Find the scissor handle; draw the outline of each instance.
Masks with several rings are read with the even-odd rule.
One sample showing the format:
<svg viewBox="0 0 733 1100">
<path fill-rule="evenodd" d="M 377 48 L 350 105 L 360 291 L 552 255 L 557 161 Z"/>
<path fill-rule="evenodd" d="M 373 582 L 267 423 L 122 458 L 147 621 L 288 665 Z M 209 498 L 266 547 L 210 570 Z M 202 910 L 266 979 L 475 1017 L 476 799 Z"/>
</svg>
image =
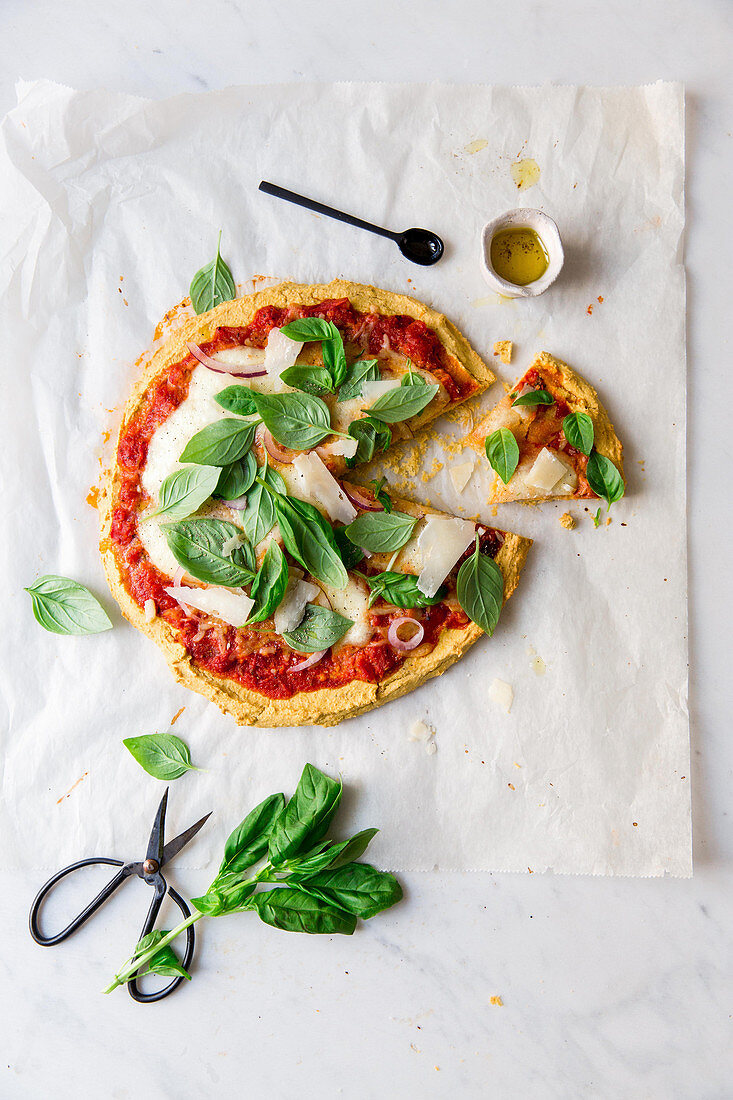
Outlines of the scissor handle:
<svg viewBox="0 0 733 1100">
<path fill-rule="evenodd" d="M 152 901 L 140 936 L 140 940 L 152 932 L 166 892 L 178 907 L 185 920 L 192 914 L 188 905 L 178 892 L 168 885 L 162 875 L 159 873 L 155 875 L 155 894 Z M 151 1003 L 167 997 L 186 979 L 180 974 L 160 990 L 150 993 L 141 992 L 134 977 L 127 983 L 130 996 L 139 1003 Z M 195 944 L 194 925 L 189 925 L 186 930 L 186 948 L 182 962 L 183 968 L 188 969 L 194 954 Z"/>
<path fill-rule="evenodd" d="M 79 861 L 64 868 L 47 881 L 38 893 L 31 907 L 29 918 L 30 933 L 35 942 L 42 946 L 53 946 L 64 941 L 103 905 L 130 873 L 123 861 L 102 857 L 91 857 Z M 38 919 L 40 910 L 46 898 L 59 881 L 80 868 L 96 864 L 114 866 L 122 868 L 102 889 L 96 897 L 60 932 L 52 936 L 44 936 L 39 927 Z"/>
</svg>

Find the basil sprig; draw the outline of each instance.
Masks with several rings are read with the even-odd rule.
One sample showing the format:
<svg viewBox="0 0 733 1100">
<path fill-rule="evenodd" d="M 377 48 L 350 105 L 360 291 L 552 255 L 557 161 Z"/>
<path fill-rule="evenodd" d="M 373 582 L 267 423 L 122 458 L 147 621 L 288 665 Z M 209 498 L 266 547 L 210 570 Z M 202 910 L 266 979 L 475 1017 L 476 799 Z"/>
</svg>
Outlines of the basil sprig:
<svg viewBox="0 0 733 1100">
<path fill-rule="evenodd" d="M 348 537 L 354 544 L 372 553 L 391 553 L 401 548 L 410 539 L 418 518 L 396 511 L 364 512 L 345 528 Z"/>
<path fill-rule="evenodd" d="M 170 520 L 184 519 L 196 511 L 215 492 L 222 471 L 215 466 L 196 465 L 176 470 L 165 478 L 160 487 L 158 507 L 150 516 L 165 516 Z"/>
<path fill-rule="evenodd" d="M 459 603 L 471 620 L 481 627 L 484 632 L 491 636 L 497 624 L 503 603 L 504 580 L 501 571 L 492 558 L 480 552 L 477 534 L 474 553 L 460 567 L 457 578 L 456 592 Z"/>
<path fill-rule="evenodd" d="M 390 446 L 392 439 L 392 433 L 388 426 L 368 416 L 350 423 L 347 434 L 358 441 L 357 451 L 353 457 L 346 459 L 346 465 L 351 468 L 357 464 L 366 462 L 371 460 L 377 451 L 384 451 Z"/>
<path fill-rule="evenodd" d="M 349 367 L 339 390 L 337 401 L 342 402 L 361 396 L 364 381 L 375 381 L 380 379 L 380 372 L 377 359 L 370 360 L 360 360 L 354 363 Z"/>
<path fill-rule="evenodd" d="M 253 547 L 257 546 L 274 527 L 276 520 L 274 498 L 267 491 L 268 487 L 286 496 L 286 485 L 280 474 L 266 463 L 264 467 L 260 468 L 259 477 L 248 493 L 246 507 L 242 514 L 242 523 L 245 535 Z"/>
<path fill-rule="evenodd" d="M 368 584 L 370 588 L 369 607 L 373 606 L 376 601 L 381 598 L 386 602 L 401 608 L 411 608 L 436 605 L 441 602 L 448 590 L 443 586 L 433 597 L 426 596 L 417 586 L 417 577 L 411 574 L 387 571 L 372 575 L 359 574 Z"/>
<path fill-rule="evenodd" d="M 594 442 L 594 425 L 590 416 L 582 412 L 574 412 L 565 416 L 563 420 L 563 431 L 569 444 L 587 456 L 590 456 Z"/>
<path fill-rule="evenodd" d="M 286 803 L 282 794 L 272 795 L 251 811 L 228 838 L 219 871 L 205 894 L 192 900 L 197 911 L 172 930 L 141 941 L 104 992 L 108 993 L 146 970 L 156 958 L 164 965 L 174 966 L 163 953 L 175 939 L 205 915 L 216 916 L 246 911 L 256 912 L 263 922 L 284 930 L 314 934 L 353 933 L 358 918 L 368 919 L 399 901 L 403 893 L 395 877 L 358 861 L 377 830 L 367 828 L 344 842 L 325 839 L 341 800 L 342 786 L 307 763 L 293 797 Z M 257 871 L 252 868 L 267 856 Z"/>
<path fill-rule="evenodd" d="M 194 310 L 197 314 L 201 314 L 226 301 L 233 300 L 236 296 L 236 287 L 230 269 L 221 257 L 220 252 L 221 232 L 220 231 L 217 246 L 217 253 L 215 259 L 196 272 L 191 283 L 189 293 Z"/>
<path fill-rule="evenodd" d="M 625 490 L 624 481 L 615 465 L 610 459 L 594 450 L 588 459 L 586 475 L 589 484 L 594 493 L 605 500 L 609 506 L 623 497 Z"/>
<path fill-rule="evenodd" d="M 228 466 L 244 457 L 251 447 L 254 440 L 257 425 L 230 418 L 226 418 L 208 425 L 190 439 L 180 457 L 179 462 L 222 467 Z"/>
<path fill-rule="evenodd" d="M 554 399 L 550 393 L 544 388 L 531 390 L 512 401 L 512 406 L 537 406 L 541 405 L 548 406 L 554 403 Z"/>
<path fill-rule="evenodd" d="M 504 484 L 508 483 L 515 471 L 519 461 L 519 448 L 514 434 L 507 428 L 501 427 L 490 434 L 485 441 L 485 449 L 487 457 L 491 466 L 501 479 Z"/>
<path fill-rule="evenodd" d="M 222 549 L 224 542 L 233 537 L 242 535 L 242 530 L 233 523 L 212 518 L 200 518 L 180 521 L 176 523 L 162 525 L 170 550 L 181 566 L 192 576 L 201 581 L 217 585 L 236 587 L 250 583 L 254 579 L 256 563 L 251 545 L 246 541 L 232 552 L 230 556 L 225 556 Z"/>
<path fill-rule="evenodd" d="M 285 557 L 276 540 L 271 540 L 250 590 L 250 596 L 254 601 L 254 606 L 246 625 L 263 621 L 272 615 L 284 597 L 288 581 L 288 566 Z"/>
<path fill-rule="evenodd" d="M 293 450 L 309 450 L 333 433 L 328 406 L 320 398 L 301 392 L 267 395 L 253 392 L 253 400 L 258 413 L 276 441 Z"/>
<path fill-rule="evenodd" d="M 176 779 L 190 770 L 200 770 L 192 764 L 189 748 L 181 739 L 171 733 L 166 732 L 127 738 L 122 742 L 140 766 L 150 775 L 157 779 L 167 781 Z"/>
<path fill-rule="evenodd" d="M 56 575 L 44 575 L 25 589 L 31 595 L 34 618 L 47 631 L 63 635 L 88 635 L 102 632 L 112 628 L 112 623 L 99 602 L 85 586 L 71 579 Z"/>
<path fill-rule="evenodd" d="M 383 394 L 368 408 L 369 416 L 390 424 L 404 421 L 420 413 L 439 391 L 439 384 L 427 384 L 421 376 L 410 372 L 402 378 L 400 386 Z"/>
<path fill-rule="evenodd" d="M 170 946 L 157 949 L 157 953 L 138 971 L 137 978 L 149 974 L 172 977 L 180 976 L 190 981 L 191 976 L 181 963 Z M 141 940 L 137 944 L 132 957 L 137 958 L 157 947 L 164 937 L 169 934 L 169 930 L 155 929 Z"/>
<path fill-rule="evenodd" d="M 313 576 L 324 583 L 338 589 L 345 587 L 349 578 L 339 552 L 331 526 L 314 506 L 304 501 L 288 497 L 260 482 L 273 499 L 277 520 L 286 550 Z"/>
<path fill-rule="evenodd" d="M 334 644 L 354 625 L 353 621 L 329 609 L 313 604 L 307 604 L 304 617 L 299 625 L 291 631 L 283 633 L 282 637 L 291 648 L 300 653 L 312 653 L 327 649 Z"/>
</svg>

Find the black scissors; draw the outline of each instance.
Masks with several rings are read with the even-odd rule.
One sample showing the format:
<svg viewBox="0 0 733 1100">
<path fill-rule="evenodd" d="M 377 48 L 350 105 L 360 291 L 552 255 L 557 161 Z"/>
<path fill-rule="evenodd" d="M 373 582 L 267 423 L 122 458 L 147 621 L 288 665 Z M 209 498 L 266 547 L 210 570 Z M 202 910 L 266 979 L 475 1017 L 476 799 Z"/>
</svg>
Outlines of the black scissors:
<svg viewBox="0 0 733 1100">
<path fill-rule="evenodd" d="M 189 907 L 183 898 L 167 884 L 160 869 L 195 836 L 210 816 L 208 813 L 188 829 L 166 844 L 164 842 L 164 831 L 168 792 L 167 788 L 157 810 L 149 841 L 146 858 L 141 862 L 124 863 L 116 859 L 101 857 L 86 858 L 67 866 L 46 882 L 37 895 L 30 910 L 29 924 L 31 936 L 41 946 L 54 946 L 66 940 L 100 908 L 127 878 L 136 875 L 155 890 L 139 940 L 152 932 L 166 892 L 177 906 L 185 919 L 191 915 Z M 51 936 L 44 936 L 40 930 L 38 921 L 39 913 L 45 899 L 59 881 L 78 869 L 95 864 L 121 867 L 119 871 L 81 913 L 60 932 Z M 160 1000 L 174 991 L 185 978 L 177 976 L 161 990 L 153 993 L 144 993 L 139 990 L 135 978 L 127 983 L 130 995 L 138 1002 L 146 1003 Z M 191 924 L 186 931 L 186 949 L 182 964 L 187 970 L 193 956 L 195 944 L 194 928 Z"/>
</svg>

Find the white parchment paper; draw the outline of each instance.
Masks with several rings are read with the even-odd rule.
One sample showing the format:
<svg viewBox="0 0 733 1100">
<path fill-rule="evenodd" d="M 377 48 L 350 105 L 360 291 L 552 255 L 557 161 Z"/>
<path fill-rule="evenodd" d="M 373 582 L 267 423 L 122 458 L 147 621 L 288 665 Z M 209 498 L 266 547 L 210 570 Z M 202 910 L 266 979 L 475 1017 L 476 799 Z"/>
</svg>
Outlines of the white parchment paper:
<svg viewBox="0 0 733 1100">
<path fill-rule="evenodd" d="M 139 858 L 162 785 L 143 773 L 120 743 L 125 736 L 165 729 L 183 706 L 176 728 L 203 769 L 172 784 L 168 835 L 213 807 L 215 815 L 179 864 L 202 867 L 217 859 L 223 837 L 254 803 L 276 788 L 291 792 L 305 760 L 345 778 L 344 824 L 382 828 L 372 848 L 375 863 L 401 870 L 448 868 L 648 875 L 691 873 L 686 685 L 685 398 L 683 232 L 683 97 L 680 85 L 617 89 L 345 84 L 244 87 L 157 102 L 39 82 L 19 85 L 19 100 L 0 131 L 0 312 L 3 334 L 3 537 L 0 549 L 7 625 L 0 634 L 4 729 L 2 861 L 49 868 L 91 852 Z M 521 582 L 492 639 L 479 642 L 461 663 L 406 698 L 335 729 L 268 731 L 237 728 L 212 705 L 175 684 L 158 649 L 124 622 L 105 589 L 97 548 L 97 514 L 84 498 L 98 477 L 101 440 L 135 377 L 134 364 L 163 314 L 185 294 L 192 273 L 212 257 L 220 227 L 224 254 L 241 283 L 257 273 L 318 283 L 339 276 L 412 293 L 447 313 L 489 361 L 495 339 L 515 340 L 515 362 L 496 371 L 511 382 L 543 348 L 566 360 L 597 386 L 625 445 L 628 494 L 598 530 L 580 504 L 570 508 L 580 525 L 570 532 L 558 523 L 565 506 L 503 506 L 492 522 L 536 539 Z M 558 221 L 568 257 L 558 284 L 537 300 L 501 301 L 482 283 L 478 251 L 481 225 L 491 217 L 518 204 L 543 208 Z M 24 588 L 43 572 L 67 574 L 90 585 L 111 612 L 116 629 L 94 638 L 58 638 L 37 627 Z M 260 178 L 271 179 L 395 228 L 430 226 L 446 241 L 446 256 L 434 269 L 412 267 L 391 244 L 258 194 Z M 413 494 L 436 505 L 491 522 L 485 473 L 478 471 L 460 497 L 451 487 L 448 457 L 430 444 Z M 509 169 L 530 156 L 540 168 L 539 182 L 520 194 Z M 508 716 L 488 698 L 495 676 L 512 684 L 516 698 Z M 416 717 L 434 726 L 436 753 L 407 737 Z M 489 407 L 503 392 L 498 383 L 478 406 Z"/>
</svg>

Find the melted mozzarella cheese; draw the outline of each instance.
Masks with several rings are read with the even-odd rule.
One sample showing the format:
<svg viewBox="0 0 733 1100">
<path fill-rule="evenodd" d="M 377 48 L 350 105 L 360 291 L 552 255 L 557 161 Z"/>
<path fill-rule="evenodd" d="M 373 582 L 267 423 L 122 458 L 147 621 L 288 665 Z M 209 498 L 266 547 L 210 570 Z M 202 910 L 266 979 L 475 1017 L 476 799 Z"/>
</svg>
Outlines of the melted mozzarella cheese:
<svg viewBox="0 0 733 1100">
<path fill-rule="evenodd" d="M 243 627 L 254 605 L 254 601 L 243 593 L 233 592 L 217 586 L 205 589 L 193 588 L 183 586 L 169 586 L 164 590 L 175 599 L 204 612 L 215 616 L 235 627 Z"/>
<path fill-rule="evenodd" d="M 304 485 L 296 490 L 295 495 L 303 499 L 303 487 L 311 500 L 315 499 L 316 503 L 324 508 L 331 520 L 347 524 L 357 517 L 357 510 L 349 500 L 341 487 L 315 451 L 294 456 L 292 465 Z"/>
<path fill-rule="evenodd" d="M 541 450 L 532 467 L 525 476 L 526 485 L 544 492 L 552 492 L 561 480 L 565 478 L 571 470 L 570 466 L 546 447 Z"/>
<path fill-rule="evenodd" d="M 171 551 L 159 520 L 156 517 L 139 522 L 137 532 L 143 547 L 152 564 L 164 574 L 173 578 L 180 565 Z M 164 516 L 161 521 L 165 522 Z"/>
<path fill-rule="evenodd" d="M 450 571 L 471 543 L 474 537 L 476 526 L 474 522 L 455 518 L 431 515 L 426 518 L 425 525 L 418 538 L 418 548 L 421 554 L 423 564 L 417 582 L 418 589 L 429 597 L 434 596 Z"/>
<path fill-rule="evenodd" d="M 354 624 L 339 641 L 338 645 L 365 645 L 371 638 L 374 633 L 374 628 L 369 619 L 369 587 L 358 578 L 349 575 L 346 588 L 336 589 L 323 584 L 321 586 L 331 605 L 332 610 L 351 620 Z"/>
<path fill-rule="evenodd" d="M 276 633 L 281 634 L 294 630 L 300 623 L 304 616 L 306 605 L 319 595 L 321 589 L 316 585 L 302 580 L 291 574 L 283 600 L 275 611 L 274 620 L 274 626 Z"/>
<path fill-rule="evenodd" d="M 232 379 L 234 383 L 247 386 L 251 389 L 266 394 L 292 391 L 292 387 L 287 386 L 280 378 L 280 372 L 294 363 L 282 357 L 268 364 L 267 357 L 270 340 L 266 349 L 261 349 L 239 346 L 219 351 L 214 358 L 224 366 L 230 365 L 239 367 L 259 365 L 268 373 L 252 377 L 238 376 Z M 301 346 L 298 342 L 289 341 L 287 337 L 281 335 L 279 340 L 286 341 L 295 348 L 295 358 Z M 232 383 L 224 379 L 221 384 L 221 389 Z M 272 331 L 279 333 L 279 329 Z"/>
</svg>

